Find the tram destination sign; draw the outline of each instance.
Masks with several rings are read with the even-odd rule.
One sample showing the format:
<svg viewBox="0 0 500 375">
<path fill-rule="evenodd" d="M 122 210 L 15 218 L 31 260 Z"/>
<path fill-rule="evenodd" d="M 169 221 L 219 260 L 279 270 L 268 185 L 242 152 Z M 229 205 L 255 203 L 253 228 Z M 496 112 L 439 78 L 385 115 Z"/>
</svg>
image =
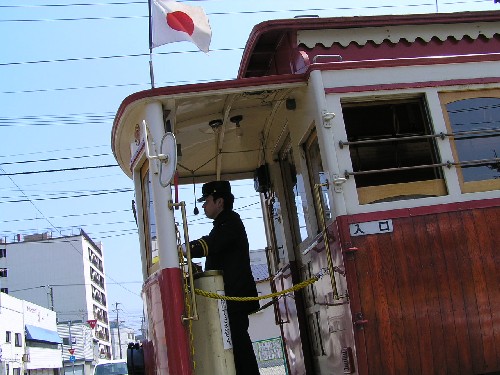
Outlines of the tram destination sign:
<svg viewBox="0 0 500 375">
<path fill-rule="evenodd" d="M 389 233 L 393 232 L 393 226 L 391 218 L 386 220 L 373 221 L 367 222 L 357 223 L 353 223 L 349 225 L 350 233 L 351 236 L 360 236 L 374 234 L 378 234 Z"/>
</svg>

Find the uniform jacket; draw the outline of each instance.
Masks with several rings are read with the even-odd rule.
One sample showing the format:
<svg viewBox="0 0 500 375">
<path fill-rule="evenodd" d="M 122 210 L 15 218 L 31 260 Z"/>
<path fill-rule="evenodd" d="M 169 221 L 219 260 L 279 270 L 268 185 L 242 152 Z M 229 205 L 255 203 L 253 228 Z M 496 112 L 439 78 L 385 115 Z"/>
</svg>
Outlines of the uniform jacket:
<svg viewBox="0 0 500 375">
<path fill-rule="evenodd" d="M 256 285 L 251 272 L 249 253 L 249 245 L 247 235 L 242 221 L 237 213 L 231 210 L 223 210 L 216 218 L 213 223 L 213 228 L 209 234 L 197 240 L 190 242 L 191 254 L 193 258 L 206 257 L 205 270 L 222 270 L 226 296 L 249 297 L 257 296 Z M 228 311 L 245 311 L 249 313 L 257 310 L 260 306 L 259 301 L 249 301 L 245 302 L 233 301 L 227 301 Z"/>
</svg>

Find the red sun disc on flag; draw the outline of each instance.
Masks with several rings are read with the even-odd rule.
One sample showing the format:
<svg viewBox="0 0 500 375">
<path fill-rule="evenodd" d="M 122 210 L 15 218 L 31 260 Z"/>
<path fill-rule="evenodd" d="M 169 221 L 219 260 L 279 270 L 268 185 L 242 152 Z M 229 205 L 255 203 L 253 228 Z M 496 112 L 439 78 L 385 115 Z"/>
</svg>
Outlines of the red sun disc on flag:
<svg viewBox="0 0 500 375">
<path fill-rule="evenodd" d="M 191 36 L 194 31 L 194 23 L 191 17 L 187 14 L 183 12 L 179 11 L 174 11 L 166 15 L 166 20 L 168 25 L 173 29 L 179 31 L 185 32 Z"/>
</svg>

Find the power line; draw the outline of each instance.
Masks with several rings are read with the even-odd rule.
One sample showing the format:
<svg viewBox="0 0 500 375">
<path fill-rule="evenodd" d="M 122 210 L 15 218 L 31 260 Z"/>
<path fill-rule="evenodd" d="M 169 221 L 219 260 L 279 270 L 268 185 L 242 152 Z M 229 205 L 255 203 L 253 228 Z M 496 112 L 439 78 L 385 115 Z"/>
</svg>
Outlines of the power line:
<svg viewBox="0 0 500 375">
<path fill-rule="evenodd" d="M 127 188 L 125 189 L 119 189 L 112 191 L 99 192 L 86 194 L 80 194 L 68 196 L 64 196 L 37 198 L 30 199 L 30 198 L 19 199 L 0 202 L 0 204 L 7 203 L 16 203 L 36 201 L 56 200 L 65 199 L 80 198 L 85 197 L 96 196 L 100 196 L 110 194 L 125 193 L 123 192 L 130 193 L 134 190 Z"/>
<path fill-rule="evenodd" d="M 72 21 L 116 20 L 129 19 L 140 19 L 149 18 L 149 15 L 141 15 L 137 16 L 119 16 L 97 17 L 62 18 L 42 19 L 8 19 L 0 20 L 0 23 L 13 22 L 49 22 Z M 228 15 L 257 14 L 282 13 L 293 12 L 327 11 L 332 10 L 353 10 L 357 8 L 344 7 L 346 8 L 314 8 L 282 10 L 264 10 L 250 11 L 228 12 L 206 12 L 207 16 L 222 15 Z M 361 9 L 375 9 L 401 7 L 397 5 L 393 6 L 366 7 L 362 7 Z M 435 5 L 433 4 L 424 4 L 414 5 L 416 6 Z"/>
<path fill-rule="evenodd" d="M 29 8 L 52 7 L 70 7 L 97 6 L 120 5 L 125 5 L 136 4 L 147 5 L 147 2 L 143 1 L 131 1 L 129 2 L 121 2 L 99 3 L 84 3 L 62 4 L 48 4 L 30 5 L 24 4 L 26 5 L 0 5 L 0 8 Z"/>
<path fill-rule="evenodd" d="M 29 160 L 23 161 L 5 162 L 1 163 L 0 164 L 4 166 L 6 165 L 21 164 L 35 163 L 42 162 L 59 161 L 66 160 L 70 160 L 87 158 L 96 157 L 108 156 L 112 156 L 111 154 L 107 153 L 105 154 L 83 155 L 79 156 L 69 157 L 51 158 L 47 159 Z"/>
<path fill-rule="evenodd" d="M 148 56 L 149 58 L 149 53 L 135 53 L 137 54 L 116 55 L 89 57 L 66 58 L 62 59 L 43 60 L 39 60 L 18 62 L 14 62 L 0 63 L 0 67 L 3 66 L 21 65 L 34 64 L 52 63 L 65 62 L 83 61 L 90 60 L 98 60 L 113 59 L 135 57 L 143 57 Z M 174 55 L 178 54 L 199 53 L 199 50 L 187 50 L 185 51 L 181 51 L 159 52 L 153 53 L 153 56 Z M 210 52 L 223 52 L 228 51 L 243 50 L 242 46 L 237 48 L 222 48 L 210 50 Z"/>
<path fill-rule="evenodd" d="M 55 152 L 68 151 L 84 150 L 88 149 L 95 148 L 109 147 L 109 145 L 105 144 L 107 145 L 89 146 L 74 148 L 61 149 L 46 151 L 39 151 L 35 152 L 18 154 L 8 155 L 0 155 L 0 159 L 1 158 L 16 156 L 23 156 L 41 154 L 45 153 L 50 152 L 51 154 Z"/>
<path fill-rule="evenodd" d="M 0 173 L 0 176 L 6 176 L 27 175 L 33 174 L 48 173 L 62 172 L 71 171 L 84 170 L 93 169 L 97 169 L 113 167 L 118 167 L 118 165 L 116 164 L 113 164 L 109 165 L 88 166 L 84 167 L 74 167 L 70 168 L 56 169 L 37 171 L 13 172 L 15 173 Z"/>
<path fill-rule="evenodd" d="M 295 9 L 265 10 L 229 12 L 206 12 L 207 16 L 232 16 L 237 15 L 260 14 L 286 13 L 295 12 L 310 12 L 333 11 L 349 11 L 361 9 L 366 9 L 370 10 L 375 9 L 386 9 L 406 7 L 415 7 L 436 6 L 436 2 L 432 2 L 428 3 L 424 2 L 419 4 L 389 5 L 370 6 L 358 7 L 315 8 Z M 149 18 L 149 15 L 140 15 L 138 16 L 118 16 L 96 17 L 61 18 L 41 19 L 6 19 L 0 20 L 0 23 L 17 22 L 50 22 L 83 21 L 106 20 L 139 19 Z M 454 1 L 442 3 L 440 5 L 452 5 L 476 3 L 491 3 L 492 0 L 466 0 L 462 1 Z M 75 6 L 84 6 L 88 4 L 72 4 Z M 116 3 L 115 5 L 123 5 L 123 3 Z M 139 4 L 141 3 L 133 2 L 133 4 Z M 10 6 L 2 6 L 6 8 Z M 56 6 L 54 5 L 46 5 L 49 6 Z M 142 4 L 147 5 L 147 3 Z"/>
<path fill-rule="evenodd" d="M 107 211 L 80 213 L 82 214 L 73 214 L 57 216 L 47 217 L 50 219 L 70 218 L 75 217 L 85 216 L 98 215 L 108 214 L 119 213 L 128 212 L 131 210 L 127 209 L 125 210 L 115 210 Z M 40 220 L 37 218 L 29 218 L 25 219 L 15 219 L 0 221 L 0 223 L 24 222 L 27 221 Z"/>
</svg>

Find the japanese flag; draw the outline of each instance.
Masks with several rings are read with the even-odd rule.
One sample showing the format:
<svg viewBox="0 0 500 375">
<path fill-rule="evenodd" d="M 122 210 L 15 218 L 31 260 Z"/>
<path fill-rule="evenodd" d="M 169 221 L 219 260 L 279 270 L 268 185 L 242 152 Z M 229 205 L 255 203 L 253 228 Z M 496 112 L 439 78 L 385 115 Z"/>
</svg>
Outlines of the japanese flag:
<svg viewBox="0 0 500 375">
<path fill-rule="evenodd" d="M 186 5 L 172 0 L 152 0 L 152 7 L 151 11 L 152 17 L 152 48 L 156 47 L 169 43 L 180 41 L 189 41 L 194 43 L 203 52 L 208 53 L 211 40 L 211 30 L 208 19 L 202 7 Z"/>
</svg>

